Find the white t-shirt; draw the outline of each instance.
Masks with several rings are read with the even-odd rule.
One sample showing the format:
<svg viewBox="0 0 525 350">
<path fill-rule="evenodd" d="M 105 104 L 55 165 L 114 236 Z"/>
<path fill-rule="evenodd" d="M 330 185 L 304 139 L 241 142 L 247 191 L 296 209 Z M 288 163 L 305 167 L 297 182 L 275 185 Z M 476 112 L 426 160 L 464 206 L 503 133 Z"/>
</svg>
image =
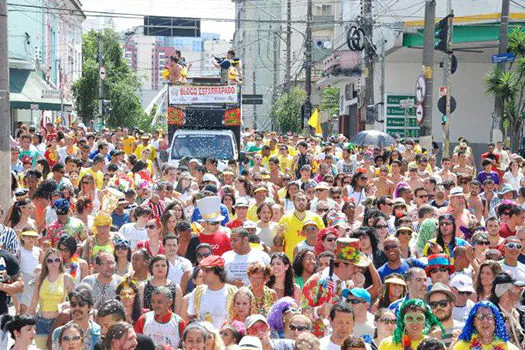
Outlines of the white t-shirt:
<svg viewBox="0 0 525 350">
<path fill-rule="evenodd" d="M 514 189 L 512 190 L 518 191 L 520 187 L 520 182 L 523 177 L 523 174 L 519 172 L 517 176 L 515 176 L 509 171 L 504 174 L 503 179 Z"/>
<path fill-rule="evenodd" d="M 357 337 L 361 337 L 364 335 L 368 335 L 372 337 L 373 339 L 375 330 L 374 321 L 374 317 L 371 313 L 367 312 L 367 319 L 365 323 L 359 323 L 361 324 L 354 323 L 353 334 Z"/>
<path fill-rule="evenodd" d="M 334 343 L 330 341 L 330 336 L 326 336 L 320 339 L 320 349 L 323 350 L 340 350 L 341 348 L 341 346 Z M 369 344 L 365 343 L 365 347 L 367 350 L 371 350 L 371 348 Z"/>
<path fill-rule="evenodd" d="M 467 301 L 466 305 L 461 307 L 459 306 L 454 306 L 452 313 L 452 316 L 453 320 L 459 324 L 464 326 L 465 323 L 472 308 L 475 304 L 472 300 L 467 300 Z"/>
<path fill-rule="evenodd" d="M 247 274 L 248 265 L 251 263 L 260 262 L 269 265 L 270 263 L 270 258 L 268 254 L 260 250 L 251 249 L 249 253 L 244 255 L 240 255 L 232 251 L 225 252 L 222 256 L 225 262 L 225 269 L 227 276 L 227 281 L 241 280 L 247 285 L 251 284 Z"/>
<path fill-rule="evenodd" d="M 187 271 L 192 269 L 192 265 L 190 261 L 187 259 L 183 257 L 178 256 L 177 255 L 175 264 L 173 264 L 170 260 L 169 263 L 168 279 L 174 282 L 179 285 L 181 284 L 181 280 L 184 273 Z"/>
<path fill-rule="evenodd" d="M 132 250 L 135 250 L 138 242 L 148 240 L 147 232 L 146 228 L 142 229 L 137 229 L 135 223 L 127 223 L 122 226 L 119 231 L 120 235 L 130 241 Z"/>
<path fill-rule="evenodd" d="M 194 307 L 195 305 L 195 293 L 193 292 L 188 295 L 188 315 L 196 316 L 199 321 L 209 321 L 214 325 L 216 329 L 220 329 L 227 317 L 227 301 L 228 289 L 226 285 L 221 289 L 216 291 L 212 291 L 208 289 L 202 294 L 200 304 L 200 310 L 196 311 Z"/>
<path fill-rule="evenodd" d="M 518 261 L 516 266 L 510 266 L 506 264 L 502 260 L 501 265 L 501 266 L 504 272 L 508 272 L 512 277 L 518 281 L 525 281 L 525 264 L 522 263 Z"/>
<path fill-rule="evenodd" d="M 268 227 L 264 227 L 264 228 L 257 227 L 257 231 L 256 233 L 259 238 L 260 238 L 261 242 L 265 244 L 270 247 L 274 246 L 273 245 L 273 239 L 275 235 L 275 229 L 278 225 L 278 224 L 274 222 L 270 222 Z"/>
</svg>

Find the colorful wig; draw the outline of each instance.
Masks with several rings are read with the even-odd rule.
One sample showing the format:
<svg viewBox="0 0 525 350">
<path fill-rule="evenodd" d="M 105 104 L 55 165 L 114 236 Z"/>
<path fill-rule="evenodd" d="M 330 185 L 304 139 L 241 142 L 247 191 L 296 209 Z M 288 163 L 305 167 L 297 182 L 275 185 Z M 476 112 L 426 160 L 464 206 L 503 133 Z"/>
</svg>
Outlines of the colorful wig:
<svg viewBox="0 0 525 350">
<path fill-rule="evenodd" d="M 283 321 L 284 312 L 292 305 L 296 303 L 294 299 L 290 297 L 283 297 L 275 302 L 272 306 L 268 314 L 267 319 L 269 325 L 272 332 L 276 332 L 281 338 L 284 331 L 284 319 Z"/>
<path fill-rule="evenodd" d="M 477 332 L 474 325 L 474 319 L 477 312 L 480 308 L 489 308 L 494 315 L 495 327 L 494 337 L 506 343 L 509 339 L 504 320 L 498 308 L 492 302 L 486 301 L 482 301 L 477 303 L 473 306 L 471 310 L 461 333 L 459 336 L 459 340 L 462 340 L 466 342 L 470 342 L 473 335 L 478 333 Z"/>
<path fill-rule="evenodd" d="M 393 333 L 392 340 L 394 344 L 401 344 L 403 336 L 405 332 L 405 326 L 404 317 L 405 309 L 411 306 L 416 306 L 424 310 L 425 318 L 426 318 L 425 325 L 423 330 L 423 334 L 426 335 L 431 331 L 434 326 L 438 326 L 444 334 L 445 330 L 441 323 L 436 317 L 433 313 L 428 305 L 423 301 L 419 299 L 408 299 L 402 303 L 397 312 L 397 322 L 396 327 Z"/>
</svg>

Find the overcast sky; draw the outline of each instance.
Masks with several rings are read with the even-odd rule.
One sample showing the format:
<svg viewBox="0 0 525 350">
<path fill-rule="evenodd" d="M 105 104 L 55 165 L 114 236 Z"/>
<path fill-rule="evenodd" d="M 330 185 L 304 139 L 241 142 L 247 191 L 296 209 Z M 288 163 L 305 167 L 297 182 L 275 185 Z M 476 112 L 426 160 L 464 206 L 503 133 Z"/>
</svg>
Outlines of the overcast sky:
<svg viewBox="0 0 525 350">
<path fill-rule="evenodd" d="M 151 15 L 181 17 L 216 18 L 234 18 L 234 3 L 230 0 L 81 0 L 83 10 L 104 11 L 111 11 L 123 13 L 131 13 L 145 15 Z M 222 39 L 232 39 L 234 30 L 234 22 L 221 22 L 203 21 L 201 24 L 201 31 L 208 33 L 219 33 Z M 115 18 L 116 23 L 119 30 L 129 29 L 135 26 L 143 24 L 143 20 Z"/>
</svg>

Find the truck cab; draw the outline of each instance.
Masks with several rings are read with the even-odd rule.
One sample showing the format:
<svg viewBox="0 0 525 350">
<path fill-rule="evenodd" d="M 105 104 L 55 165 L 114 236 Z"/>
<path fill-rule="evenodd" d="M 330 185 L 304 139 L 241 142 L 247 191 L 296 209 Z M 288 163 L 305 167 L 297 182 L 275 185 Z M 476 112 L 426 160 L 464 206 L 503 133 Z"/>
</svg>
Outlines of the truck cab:
<svg viewBox="0 0 525 350">
<path fill-rule="evenodd" d="M 188 84 L 180 85 L 169 85 L 168 90 L 168 135 L 170 142 L 169 163 L 178 166 L 179 161 L 183 158 L 196 158 L 202 160 L 206 158 L 213 157 L 219 161 L 219 170 L 225 168 L 229 160 L 238 160 L 240 149 L 240 133 L 242 122 L 242 111 L 240 85 L 225 85 L 220 83 L 220 79 L 210 78 L 193 78 Z"/>
</svg>

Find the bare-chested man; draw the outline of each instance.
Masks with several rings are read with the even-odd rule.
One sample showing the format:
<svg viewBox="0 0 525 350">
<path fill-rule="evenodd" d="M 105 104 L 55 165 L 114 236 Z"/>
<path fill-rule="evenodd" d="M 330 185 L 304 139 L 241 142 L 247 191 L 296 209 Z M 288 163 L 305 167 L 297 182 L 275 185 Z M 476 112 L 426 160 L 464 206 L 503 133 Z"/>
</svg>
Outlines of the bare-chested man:
<svg viewBox="0 0 525 350">
<path fill-rule="evenodd" d="M 423 180 L 430 177 L 430 175 L 428 171 L 427 170 L 428 162 L 428 158 L 427 158 L 423 156 L 417 162 L 418 174 L 419 178 L 420 178 Z"/>
<path fill-rule="evenodd" d="M 401 173 L 402 162 L 398 160 L 393 160 L 391 164 L 391 174 L 389 175 L 388 176 L 391 181 L 395 184 L 399 183 L 400 182 L 404 182 L 407 180 L 405 176 L 404 177 Z"/>
<path fill-rule="evenodd" d="M 376 186 L 377 190 L 376 194 L 377 198 L 388 195 L 392 195 L 395 189 L 395 184 L 388 177 L 388 166 L 381 166 L 379 173 L 379 177 L 372 179 L 372 183 Z"/>
<path fill-rule="evenodd" d="M 417 166 L 410 166 L 408 172 L 408 178 L 407 182 L 412 191 L 413 191 L 417 188 L 422 187 L 424 187 L 424 182 L 418 175 L 418 170 Z"/>
<path fill-rule="evenodd" d="M 472 180 L 469 185 L 469 193 L 466 198 L 468 203 L 469 212 L 474 215 L 480 223 L 484 213 L 484 205 L 482 200 L 480 196 L 481 188 L 481 183 L 476 180 Z"/>
<path fill-rule="evenodd" d="M 462 151 L 458 151 L 458 164 L 453 167 L 452 172 L 456 174 L 457 175 L 466 175 L 473 176 L 474 174 L 474 168 L 468 165 L 467 164 L 467 156 L 466 152 Z"/>
<path fill-rule="evenodd" d="M 442 169 L 440 175 L 442 181 L 453 181 L 456 185 L 457 183 L 457 176 L 453 173 L 450 171 L 452 164 L 450 158 L 446 157 L 445 156 L 442 160 Z"/>
</svg>

